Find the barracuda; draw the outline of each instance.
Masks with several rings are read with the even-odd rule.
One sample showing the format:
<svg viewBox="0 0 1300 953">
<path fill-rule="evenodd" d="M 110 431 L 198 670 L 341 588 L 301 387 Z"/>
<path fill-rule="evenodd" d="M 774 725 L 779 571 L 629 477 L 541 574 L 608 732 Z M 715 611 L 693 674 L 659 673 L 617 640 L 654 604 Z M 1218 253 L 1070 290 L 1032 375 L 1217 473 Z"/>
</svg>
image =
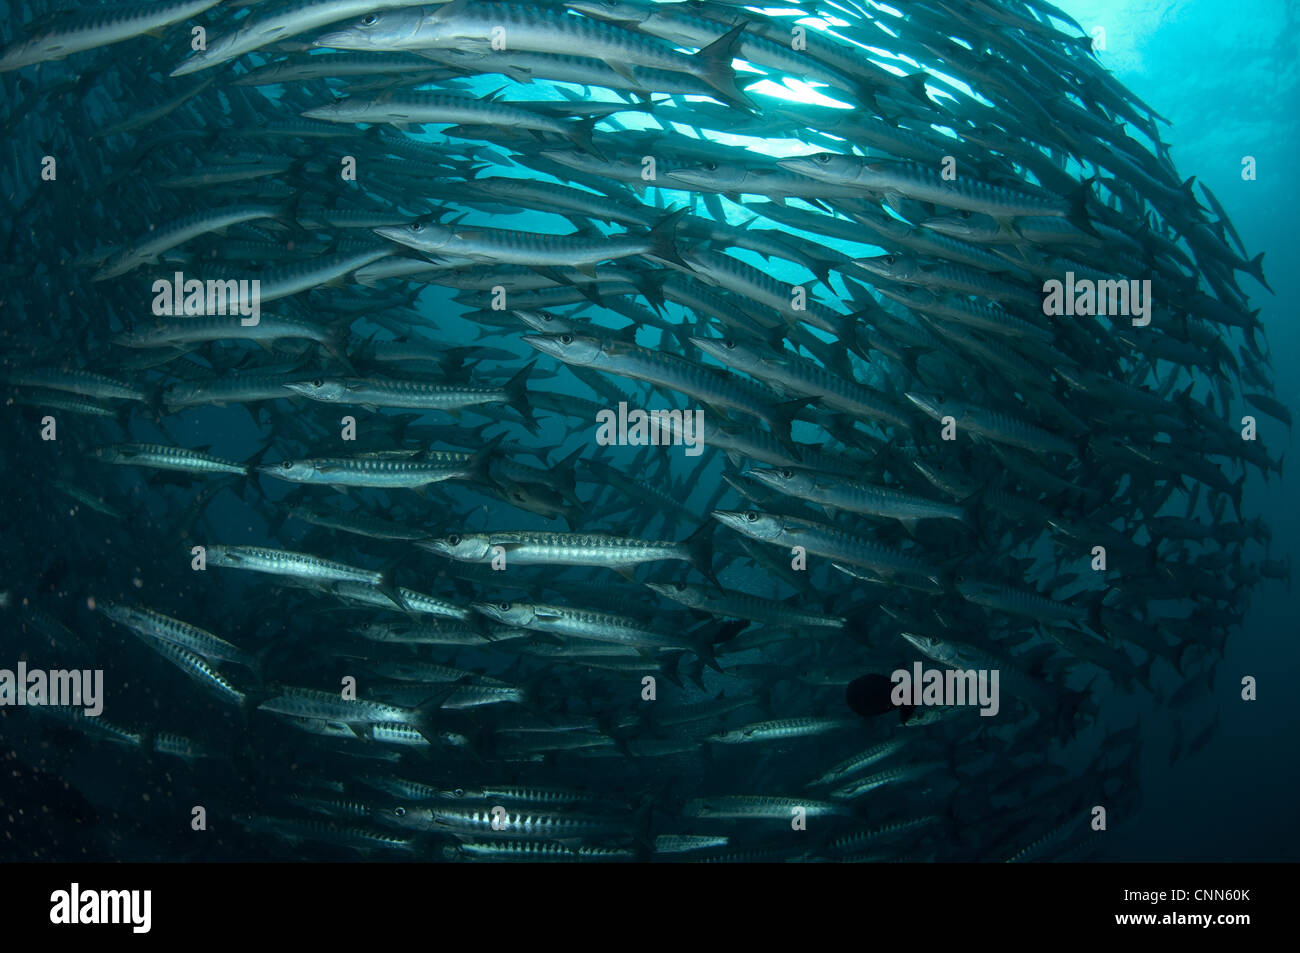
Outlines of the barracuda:
<svg viewBox="0 0 1300 953">
<path fill-rule="evenodd" d="M 364 583 L 387 590 L 392 588 L 390 574 L 383 572 L 362 569 L 308 554 L 256 546 L 213 545 L 206 548 L 206 557 L 212 565 L 323 582 L 330 581 Z M 394 589 L 392 599 L 401 605 Z"/>
<path fill-rule="evenodd" d="M 557 335 L 524 335 L 522 339 L 531 346 L 568 364 L 601 371 L 661 386 L 687 395 L 710 407 L 733 410 L 763 420 L 780 432 L 788 428 L 789 412 L 778 409 L 779 398 L 774 392 L 722 372 L 718 372 L 683 358 L 614 340 L 565 333 Z"/>
<path fill-rule="evenodd" d="M 832 784 L 875 764 L 896 753 L 909 744 L 910 738 L 895 738 L 875 745 L 835 765 L 806 786 L 815 787 Z"/>
<path fill-rule="evenodd" d="M 468 623 L 476 617 L 473 611 L 467 607 L 404 587 L 397 589 L 400 604 L 395 604 L 391 598 L 378 588 L 370 584 L 347 582 L 333 582 L 328 585 L 327 591 L 343 600 L 382 608 L 403 610 L 418 615 L 430 615 Z"/>
<path fill-rule="evenodd" d="M 891 488 L 869 485 L 829 475 L 786 468 L 780 469 L 755 468 L 748 472 L 750 476 L 765 484 L 790 495 L 834 509 L 892 519 L 913 527 L 918 521 L 928 519 L 945 519 L 970 523 L 969 511 L 959 506 L 941 503 Z"/>
<path fill-rule="evenodd" d="M 148 647 L 170 662 L 220 700 L 243 708 L 247 703 L 247 696 L 218 671 L 212 667 L 204 657 L 178 643 L 143 634 L 134 628 Z"/>
<path fill-rule="evenodd" d="M 62 59 L 72 54 L 119 43 L 188 19 L 217 5 L 222 0 L 180 0 L 176 2 L 161 2 L 127 5 L 110 5 L 63 15 L 50 26 L 23 42 L 12 44 L 0 53 L 0 73 L 48 61 Z"/>
<path fill-rule="evenodd" d="M 13 397 L 13 402 L 24 406 L 39 407 L 87 416 L 106 418 L 116 418 L 119 412 L 113 408 L 88 400 L 57 393 L 36 393 L 26 394 L 20 393 Z"/>
<path fill-rule="evenodd" d="M 1051 343 L 1054 337 L 1051 331 L 1031 323 L 996 306 L 959 297 L 941 296 L 921 287 L 882 288 L 877 289 L 881 294 L 924 315 L 958 322 L 976 329 L 1015 339 L 1029 339 L 1043 343 Z"/>
<path fill-rule="evenodd" d="M 854 566 L 864 567 L 900 585 L 935 584 L 940 576 L 939 570 L 908 554 L 880 546 L 866 539 L 829 526 L 749 510 L 745 511 L 713 511 L 714 519 L 753 539 L 789 549 L 800 545 L 810 554 L 823 556 Z"/>
<path fill-rule="evenodd" d="M 51 390 L 73 393 L 92 398 L 140 401 L 147 401 L 148 395 L 143 389 L 101 374 L 78 370 L 65 370 L 50 368 L 35 368 L 28 370 L 10 370 L 5 377 L 11 385 L 39 387 Z"/>
<path fill-rule="evenodd" d="M 260 667 L 257 657 L 222 639 L 206 630 L 148 608 L 123 606 L 109 603 L 99 607 L 106 616 L 146 637 L 172 643 L 208 659 L 221 660 L 233 662 L 251 671 L 257 671 Z"/>
<path fill-rule="evenodd" d="M 442 622 L 402 623 L 368 623 L 353 630 L 358 636 L 371 641 L 410 645 L 456 645 L 483 646 L 489 643 L 488 637 L 479 629 L 457 618 L 454 623 Z"/>
<path fill-rule="evenodd" d="M 748 107 L 750 102 L 736 85 L 731 63 L 743 26 L 736 27 L 692 56 L 679 53 L 670 45 L 595 20 L 568 16 L 563 10 L 498 3 L 487 9 L 470 5 L 466 0 L 458 0 L 426 13 L 416 10 L 370 14 L 343 30 L 325 34 L 315 41 L 316 46 L 343 49 L 421 50 L 450 48 L 461 51 L 492 53 L 491 39 L 494 30 L 503 28 L 510 37 L 509 48 L 514 50 L 567 55 L 578 53 L 606 62 L 610 68 L 631 80 L 627 69 L 637 66 L 684 73 L 705 82 L 722 101 Z"/>
<path fill-rule="evenodd" d="M 387 724 L 414 726 L 420 716 L 416 710 L 361 699 L 347 700 L 337 693 L 292 686 L 279 686 L 276 694 L 260 703 L 259 710 L 301 718 L 306 718 L 360 725 Z"/>
<path fill-rule="evenodd" d="M 1002 218 L 1021 216 L 1046 216 L 1065 217 L 1072 214 L 1072 206 L 1067 201 L 992 185 L 967 178 L 945 179 L 937 168 L 899 161 L 865 159 L 860 157 L 819 152 L 813 156 L 779 160 L 781 167 L 818 180 L 853 184 L 865 190 L 884 193 L 893 192 L 914 200 L 929 202 L 943 207 L 983 213 Z"/>
<path fill-rule="evenodd" d="M 1079 623 L 1086 623 L 1095 616 L 1086 608 L 1052 600 L 1036 592 L 980 580 L 959 579 L 954 586 L 962 597 L 984 607 L 1051 622 L 1069 621 Z"/>
<path fill-rule="evenodd" d="M 500 556 L 517 565 L 546 565 L 601 566 L 616 569 L 629 569 L 647 562 L 682 561 L 692 565 L 704 572 L 709 573 L 710 535 L 702 530 L 683 542 L 648 540 L 602 534 L 566 533 L 538 531 L 496 531 L 485 533 L 463 533 L 419 543 L 420 547 L 459 561 L 489 563 Z"/>
<path fill-rule="evenodd" d="M 302 112 L 303 118 L 352 123 L 384 123 L 404 128 L 410 125 L 478 123 L 499 124 L 549 133 L 571 140 L 581 148 L 591 151 L 591 130 L 595 120 L 574 122 L 557 120 L 529 109 L 525 104 L 479 99 L 436 92 L 415 91 L 386 93 L 370 98 L 352 96 Z"/>
<path fill-rule="evenodd" d="M 275 207 L 253 206 L 237 206 L 232 208 L 197 213 L 179 220 L 169 226 L 151 231 L 147 238 L 140 239 L 106 261 L 92 279 L 98 281 L 119 276 L 144 265 L 156 262 L 161 254 L 205 234 L 224 230 L 241 223 L 279 217 L 285 215 L 285 210 Z"/>
<path fill-rule="evenodd" d="M 163 391 L 163 401 L 168 413 L 174 413 L 189 407 L 206 405 L 244 404 L 293 397 L 295 393 L 286 385 L 301 380 L 301 374 L 293 372 L 268 373 L 260 372 L 248 373 L 210 379 L 194 383 L 172 385 Z"/>
<path fill-rule="evenodd" d="M 974 669 L 997 670 L 1014 697 L 1022 699 L 1040 713 L 1050 717 L 1061 711 L 1068 720 L 1072 719 L 1073 709 L 1080 704 L 1084 696 L 1080 693 L 1053 690 L 1046 682 L 1027 673 L 1003 655 L 961 642 L 903 631 L 900 636 L 929 658 L 948 666 L 963 670 Z"/>
<path fill-rule="evenodd" d="M 299 379 L 285 385 L 291 392 L 325 403 L 358 405 L 368 407 L 404 408 L 450 412 L 504 403 L 517 410 L 532 429 L 536 429 L 527 395 L 526 382 L 533 365 L 529 363 L 502 387 L 494 387 L 433 383 L 414 380 L 318 377 L 308 380 Z"/>
<path fill-rule="evenodd" d="M 841 718 L 823 718 L 812 716 L 768 720 L 709 735 L 706 740 L 721 744 L 740 744 L 765 741 L 782 741 L 790 739 L 823 735 L 853 727 L 855 722 Z"/>
<path fill-rule="evenodd" d="M 851 800 L 890 784 L 917 779 L 947 767 L 946 763 L 939 761 L 930 761 L 914 764 L 891 767 L 831 791 L 829 796 L 837 800 Z"/>
<path fill-rule="evenodd" d="M 107 463 L 122 465 L 138 466 L 196 474 L 221 474 L 246 475 L 248 471 L 247 466 L 218 458 L 203 452 L 154 444 L 124 444 L 101 448 L 95 452 L 96 458 Z"/>
<path fill-rule="evenodd" d="M 414 222 L 402 228 L 384 227 L 373 230 L 377 235 L 427 254 L 444 254 L 476 262 L 518 264 L 534 267 L 572 266 L 589 268 L 601 262 L 645 255 L 671 261 L 679 260 L 673 245 L 672 233 L 684 209 L 669 215 L 644 236 L 611 236 L 594 239 L 487 228 L 455 229 L 433 223 Z"/>
<path fill-rule="evenodd" d="M 716 616 L 742 618 L 774 626 L 808 626 L 838 629 L 845 625 L 846 618 L 799 610 L 786 603 L 762 598 L 745 593 L 726 590 L 714 591 L 702 586 L 680 583 L 650 583 L 645 584 L 659 594 L 689 607 L 706 611 Z"/>
<path fill-rule="evenodd" d="M 585 610 L 570 606 L 549 605 L 523 602 L 507 603 L 476 602 L 471 605 L 477 611 L 495 620 L 512 626 L 588 640 L 648 649 L 685 649 L 693 647 L 691 640 L 670 636 L 644 627 L 635 620 L 622 616 Z"/>
<path fill-rule="evenodd" d="M 267 16 L 250 15 L 233 31 L 208 41 L 206 48 L 193 54 L 171 71 L 171 76 L 185 75 L 219 65 L 261 48 L 342 19 L 375 10 L 427 5 L 429 0 L 324 0 L 299 0 Z"/>
<path fill-rule="evenodd" d="M 293 517 L 315 525 L 376 539 L 414 541 L 427 538 L 430 533 L 421 529 L 408 527 L 391 521 L 365 516 L 350 512 L 295 507 L 289 512 Z M 387 599 L 380 594 L 379 604 L 387 604 Z"/>
<path fill-rule="evenodd" d="M 788 821 L 795 809 L 802 810 L 807 817 L 820 817 L 849 816 L 851 812 L 842 805 L 829 802 L 787 797 L 735 795 L 721 795 L 709 797 L 691 799 L 683 807 L 681 816 L 691 818 L 743 819 L 779 819 Z"/>
<path fill-rule="evenodd" d="M 473 478 L 481 466 L 467 454 L 461 462 L 448 462 L 355 458 L 320 458 L 304 460 L 286 460 L 276 464 L 262 466 L 257 469 L 266 475 L 289 482 L 350 487 L 376 487 L 416 489 L 443 481 Z M 410 538 L 422 538 L 425 534 L 419 534 Z"/>
<path fill-rule="evenodd" d="M 580 815 L 539 812 L 495 811 L 489 805 L 478 808 L 454 808 L 446 806 L 403 806 L 391 809 L 381 818 L 404 828 L 425 831 L 450 833 L 459 837 L 499 835 L 504 838 L 577 838 L 586 836 L 631 833 L 630 823 Z"/>
<path fill-rule="evenodd" d="M 234 79 L 232 84 L 238 86 L 252 86 L 295 83 L 307 80 L 348 76 L 367 76 L 394 73 L 403 74 L 418 73 L 430 66 L 428 59 L 413 54 L 405 55 L 397 53 L 336 53 L 325 55 L 308 55 L 274 62 L 254 69 Z"/>
<path fill-rule="evenodd" d="M 908 393 L 906 398 L 937 422 L 948 416 L 955 420 L 958 432 L 967 431 L 976 436 L 1038 454 L 1051 454 L 1076 455 L 1079 449 L 1076 445 L 1048 431 L 1001 412 L 978 407 L 940 396 Z"/>
<path fill-rule="evenodd" d="M 885 424 L 906 431 L 911 429 L 911 421 L 870 389 L 788 353 L 773 355 L 730 339 L 717 339 L 693 337 L 690 343 L 719 361 L 786 392 L 820 399 L 823 405 L 836 408 L 870 422 Z"/>
</svg>

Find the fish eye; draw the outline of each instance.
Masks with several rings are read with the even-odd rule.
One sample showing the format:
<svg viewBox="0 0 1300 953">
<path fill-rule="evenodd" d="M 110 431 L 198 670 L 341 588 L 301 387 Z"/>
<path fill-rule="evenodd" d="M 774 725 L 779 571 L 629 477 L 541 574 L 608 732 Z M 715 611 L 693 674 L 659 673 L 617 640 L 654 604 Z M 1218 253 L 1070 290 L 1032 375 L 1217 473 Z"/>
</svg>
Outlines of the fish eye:
<svg viewBox="0 0 1300 953">
<path fill-rule="evenodd" d="M 506 602 L 498 604 L 498 608 L 504 611 L 508 611 L 511 607 L 510 603 Z"/>
<path fill-rule="evenodd" d="M 819 163 L 824 165 L 829 163 L 831 160 L 831 154 L 827 153 L 823 153 L 813 156 L 814 160 Z"/>
<path fill-rule="evenodd" d="M 686 591 L 686 585 L 680 582 L 674 583 L 676 591 L 681 592 Z"/>
<path fill-rule="evenodd" d="M 755 510 L 750 510 L 745 513 L 745 519 L 750 522 L 757 522 L 759 518 L 759 514 Z"/>
<path fill-rule="evenodd" d="M 893 265 L 897 258 L 893 255 L 887 255 L 882 259 L 885 264 L 889 265 Z"/>
<path fill-rule="evenodd" d="M 458 788 L 453 791 L 453 795 L 457 798 L 463 797 L 465 793 L 464 789 Z"/>
<path fill-rule="evenodd" d="M 562 334 L 559 339 L 560 343 L 565 346 L 573 345 L 573 339 L 572 335 L 566 334 Z"/>
<path fill-rule="evenodd" d="M 394 809 L 394 815 L 397 817 L 404 817 L 406 813 L 406 808 L 399 806 Z"/>
<path fill-rule="evenodd" d="M 289 460 L 282 461 L 282 467 L 287 470 L 293 468 L 293 461 Z"/>
<path fill-rule="evenodd" d="M 369 14 L 363 18 L 362 23 L 368 26 L 373 25 L 378 22 L 378 17 L 374 14 Z"/>
<path fill-rule="evenodd" d="M 712 162 L 707 162 L 702 165 L 702 167 L 705 171 L 712 172 L 717 171 L 717 164 Z"/>
<path fill-rule="evenodd" d="M 312 381 L 312 387 L 319 388 L 323 387 L 323 380 L 318 378 Z"/>
<path fill-rule="evenodd" d="M 959 584 L 966 582 L 964 575 L 959 575 L 955 577 L 955 582 Z"/>
<path fill-rule="evenodd" d="M 729 350 L 734 350 L 736 346 L 735 342 L 730 339 L 725 339 L 722 343 L 723 347 Z"/>
<path fill-rule="evenodd" d="M 779 475 L 784 479 L 788 480 L 794 477 L 793 471 L 787 468 L 779 471 Z"/>
<path fill-rule="evenodd" d="M 422 231 L 424 227 L 422 223 L 414 222 L 409 225 L 409 230 L 414 233 L 418 233 Z"/>
<path fill-rule="evenodd" d="M 447 538 L 448 543 L 453 546 L 458 546 L 461 541 L 461 537 L 458 535 L 452 535 Z"/>
<path fill-rule="evenodd" d="M 968 210 L 962 210 L 958 212 L 959 217 L 963 219 L 969 219 L 973 213 Z"/>
</svg>

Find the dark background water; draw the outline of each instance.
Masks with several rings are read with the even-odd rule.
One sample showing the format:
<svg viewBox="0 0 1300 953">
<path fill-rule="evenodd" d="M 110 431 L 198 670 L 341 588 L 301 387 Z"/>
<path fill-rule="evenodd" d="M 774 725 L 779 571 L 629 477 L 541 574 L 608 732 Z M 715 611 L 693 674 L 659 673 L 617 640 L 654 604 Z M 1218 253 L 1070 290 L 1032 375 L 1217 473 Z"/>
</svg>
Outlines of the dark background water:
<svg viewBox="0 0 1300 953">
<path fill-rule="evenodd" d="M 1204 181 L 1224 205 L 1252 255 L 1265 251 L 1265 273 L 1277 295 L 1260 290 L 1250 297 L 1268 331 L 1278 398 L 1292 409 L 1300 405 L 1300 333 L 1295 318 L 1300 300 L 1300 252 L 1295 241 L 1300 199 L 1291 168 L 1300 143 L 1300 6 L 1288 0 L 1247 0 L 1227 6 L 1205 0 L 1067 0 L 1059 5 L 1091 33 L 1096 25 L 1106 28 L 1106 49 L 1098 57 L 1123 83 L 1172 122 L 1162 132 L 1180 173 Z M 1142 716 L 1150 731 L 1143 775 L 1144 808 L 1134 824 L 1125 826 L 1102 857 L 1123 860 L 1293 860 L 1300 857 L 1300 814 L 1295 807 L 1300 778 L 1300 624 L 1294 591 L 1275 583 L 1256 590 L 1242 631 L 1230 638 L 1211 697 L 1187 713 L 1189 723 L 1220 709 L 1219 733 L 1203 750 L 1170 766 L 1167 755 L 1174 736 L 1158 711 Z M 1266 483 L 1254 473 L 1247 480 L 1249 509 L 1265 517 L 1273 530 L 1272 557 L 1296 560 L 1300 545 L 1300 478 L 1282 428 L 1269 436 L 1270 453 L 1288 456 L 1283 478 Z M 1259 682 L 1258 702 L 1240 700 L 1240 679 L 1252 674 Z M 1242 157 L 1255 156 L 1258 179 L 1242 180 Z"/>
</svg>

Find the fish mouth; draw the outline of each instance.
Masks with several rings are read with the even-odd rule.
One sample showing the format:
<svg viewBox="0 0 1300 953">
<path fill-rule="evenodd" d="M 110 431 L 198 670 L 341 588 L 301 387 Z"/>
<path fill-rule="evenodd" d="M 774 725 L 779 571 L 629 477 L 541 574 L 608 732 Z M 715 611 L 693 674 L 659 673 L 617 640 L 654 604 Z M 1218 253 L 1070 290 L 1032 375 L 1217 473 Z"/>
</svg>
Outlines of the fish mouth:
<svg viewBox="0 0 1300 953">
<path fill-rule="evenodd" d="M 785 481 L 780 477 L 780 472 L 774 469 L 762 468 L 754 468 L 747 471 L 746 475 L 768 486 L 779 489 L 785 485 Z"/>
<path fill-rule="evenodd" d="M 853 264 L 875 275 L 888 278 L 893 277 L 894 273 L 889 266 L 876 258 L 867 257 L 861 258 L 853 259 Z"/>
<path fill-rule="evenodd" d="M 728 511 L 716 510 L 711 512 L 711 517 L 728 526 L 739 531 L 748 524 L 744 512 L 738 511 Z"/>
<path fill-rule="evenodd" d="M 522 340 L 530 346 L 541 352 L 557 358 L 562 358 L 565 352 L 564 346 L 556 337 L 539 335 L 523 335 Z"/>
<path fill-rule="evenodd" d="M 310 382 L 296 382 L 292 383 L 286 383 L 282 385 L 295 393 L 306 396 L 311 396 L 315 389 Z"/>
<path fill-rule="evenodd" d="M 815 165 L 807 159 L 799 158 L 789 158 L 776 161 L 777 166 L 785 170 L 799 174 L 811 176 L 812 171 L 816 169 Z"/>
<path fill-rule="evenodd" d="M 666 178 L 680 182 L 687 185 L 701 187 L 709 185 L 713 181 L 708 175 L 688 170 L 679 170 L 665 173 Z"/>
<path fill-rule="evenodd" d="M 390 240 L 409 247 L 418 247 L 408 239 L 408 234 L 407 230 L 399 226 L 379 226 L 371 230 L 380 237 Z"/>
<path fill-rule="evenodd" d="M 724 339 L 718 338 L 704 338 L 692 337 L 690 340 L 691 344 L 709 355 L 720 359 L 726 349 Z"/>
<path fill-rule="evenodd" d="M 317 48 L 324 47 L 332 47 L 338 49 L 347 49 L 337 45 L 350 39 L 350 35 L 344 31 L 333 31 L 322 35 L 312 42 L 312 46 Z"/>
<path fill-rule="evenodd" d="M 901 637 L 917 649 L 924 652 L 930 647 L 928 644 L 929 640 L 911 633 L 905 632 L 901 632 Z"/>
<path fill-rule="evenodd" d="M 499 622 L 506 622 L 505 614 L 498 605 L 491 603 L 472 601 L 469 605 L 470 608 L 482 615 Z"/>
<path fill-rule="evenodd" d="M 923 412 L 929 416 L 937 419 L 942 416 L 940 408 L 940 401 L 936 398 L 930 395 L 907 392 L 905 394 L 906 399 Z"/>
</svg>

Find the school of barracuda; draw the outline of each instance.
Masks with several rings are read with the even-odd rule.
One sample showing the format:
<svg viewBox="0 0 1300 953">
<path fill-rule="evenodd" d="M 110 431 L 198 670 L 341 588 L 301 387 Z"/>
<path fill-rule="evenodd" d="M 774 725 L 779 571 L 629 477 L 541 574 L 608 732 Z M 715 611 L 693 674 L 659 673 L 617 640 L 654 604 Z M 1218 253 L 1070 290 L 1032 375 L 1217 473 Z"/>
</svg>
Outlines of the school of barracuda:
<svg viewBox="0 0 1300 953">
<path fill-rule="evenodd" d="M 1094 804 L 1120 825 L 1139 805 L 1143 725 L 1108 719 L 1109 702 L 1187 719 L 1188 751 L 1210 741 L 1204 701 L 1249 592 L 1290 567 L 1270 557 L 1268 527 L 1242 500 L 1246 472 L 1278 473 L 1291 419 L 1273 393 L 1261 316 L 1241 285 L 1268 287 L 1214 195 L 1178 173 L 1160 136 L 1164 118 L 1106 72 L 1079 24 L 1045 0 L 792 0 L 769 10 L 727 2 L 213 1 L 81 6 L 8 2 L 0 80 L 4 82 L 4 588 L 8 648 L 36 663 L 106 671 L 105 713 L 9 708 L 2 715 L 19 756 L 61 771 L 51 739 L 164 778 L 184 803 L 181 820 L 123 795 L 117 823 L 187 831 L 192 802 L 224 846 L 208 856 L 560 861 L 1043 860 L 1095 851 Z M 895 670 L 926 666 L 1001 672 L 1002 702 L 995 718 L 969 705 L 901 707 L 878 703 L 878 682 Z M 702 455 L 675 446 L 605 447 L 596 440 L 598 413 L 623 405 L 703 412 Z M 1150 280 L 1148 324 L 1121 315 L 1046 315 L 1045 281 Z M 231 312 L 156 316 L 154 281 L 260 281 L 258 323 Z M 1242 440 L 1240 417 L 1258 415 L 1259 439 Z"/>
</svg>

